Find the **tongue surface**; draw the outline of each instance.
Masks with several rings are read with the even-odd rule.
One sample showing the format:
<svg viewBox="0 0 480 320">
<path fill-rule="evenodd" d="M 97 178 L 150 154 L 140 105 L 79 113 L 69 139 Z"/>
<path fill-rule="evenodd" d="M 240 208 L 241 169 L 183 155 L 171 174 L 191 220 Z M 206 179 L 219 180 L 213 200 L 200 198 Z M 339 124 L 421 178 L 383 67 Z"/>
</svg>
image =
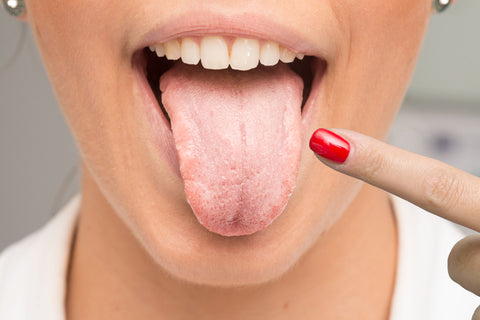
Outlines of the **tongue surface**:
<svg viewBox="0 0 480 320">
<path fill-rule="evenodd" d="M 177 63 L 160 78 L 160 89 L 162 93 L 162 102 L 170 118 L 187 200 L 200 223 L 210 231 L 227 236 L 247 235 L 260 230 L 269 225 L 283 211 L 294 188 L 300 159 L 301 145 L 300 131 L 303 82 L 300 77 L 283 64 L 268 68 L 260 67 L 247 72 L 234 71 L 229 69 L 220 71 L 206 70 L 198 66 L 190 66 Z"/>
</svg>

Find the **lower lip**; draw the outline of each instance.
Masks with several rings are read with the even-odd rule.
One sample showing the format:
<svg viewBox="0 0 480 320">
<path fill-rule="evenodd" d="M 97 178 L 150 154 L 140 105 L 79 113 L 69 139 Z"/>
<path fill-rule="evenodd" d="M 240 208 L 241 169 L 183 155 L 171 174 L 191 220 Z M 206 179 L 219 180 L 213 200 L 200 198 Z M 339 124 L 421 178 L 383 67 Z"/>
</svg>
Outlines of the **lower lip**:
<svg viewBox="0 0 480 320">
<path fill-rule="evenodd" d="M 179 167 L 179 163 L 173 135 L 170 124 L 164 115 L 152 91 L 145 75 L 144 66 L 145 63 L 143 53 L 137 51 L 132 60 L 135 79 L 134 86 L 134 90 L 141 101 L 141 106 L 144 110 L 144 117 L 149 124 L 152 140 L 158 149 L 159 153 L 163 159 L 181 180 L 181 173 Z M 302 110 L 302 144 L 307 145 L 311 134 L 307 129 L 312 127 L 312 121 L 318 99 L 321 91 L 322 81 L 326 66 L 323 62 L 315 61 L 314 70 L 314 76 L 311 89 L 310 94 Z"/>
</svg>

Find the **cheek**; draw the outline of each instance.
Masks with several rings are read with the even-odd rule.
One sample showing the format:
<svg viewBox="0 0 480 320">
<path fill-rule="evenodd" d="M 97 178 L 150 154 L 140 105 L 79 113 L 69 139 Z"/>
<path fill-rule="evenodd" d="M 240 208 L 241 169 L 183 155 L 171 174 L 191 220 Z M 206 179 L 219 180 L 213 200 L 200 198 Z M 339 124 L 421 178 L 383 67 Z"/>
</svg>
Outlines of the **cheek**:
<svg viewBox="0 0 480 320">
<path fill-rule="evenodd" d="M 110 1 L 81 1 L 75 0 L 63 1 L 55 0 L 47 1 L 33 0 L 28 2 L 28 10 L 31 27 L 49 74 L 55 87 L 60 87 L 66 82 L 72 82 L 74 77 L 80 80 L 87 77 L 104 63 L 118 63 L 118 59 L 126 57 L 126 52 L 119 49 L 119 44 L 123 38 L 128 36 L 128 26 L 122 21 L 128 21 L 127 16 L 129 1 L 114 2 Z"/>
<path fill-rule="evenodd" d="M 118 50 L 118 37 L 126 33 L 115 29 L 123 26 L 117 22 L 124 14 L 125 8 L 110 1 L 78 1 L 74 0 L 64 1 L 53 0 L 47 1 L 33 0 L 28 2 L 29 18 L 31 27 L 50 79 L 63 112 L 76 138 L 79 143 L 98 140 L 92 138 L 98 135 L 99 130 L 106 125 L 105 121 L 107 114 L 113 114 L 106 106 L 114 105 L 114 93 L 122 85 L 117 81 L 112 80 L 121 78 L 117 75 L 126 70 L 128 60 L 123 58 L 124 53 Z"/>
<path fill-rule="evenodd" d="M 337 56 L 332 66 L 334 78 L 331 90 L 330 103 L 336 106 L 335 111 L 337 118 L 347 113 L 348 122 L 342 125 L 384 139 L 403 98 L 414 68 L 429 17 L 431 13 L 431 2 L 424 0 L 395 0 L 389 1 L 369 0 L 360 2 L 351 0 L 343 3 L 331 3 L 341 23 L 344 35 L 342 47 Z"/>
</svg>

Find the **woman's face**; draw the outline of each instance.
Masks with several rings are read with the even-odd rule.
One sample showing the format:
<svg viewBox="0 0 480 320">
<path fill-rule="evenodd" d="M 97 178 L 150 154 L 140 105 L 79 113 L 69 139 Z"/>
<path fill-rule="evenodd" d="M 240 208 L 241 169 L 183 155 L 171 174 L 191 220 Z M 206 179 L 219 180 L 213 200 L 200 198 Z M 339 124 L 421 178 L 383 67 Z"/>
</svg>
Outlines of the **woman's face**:
<svg viewBox="0 0 480 320">
<path fill-rule="evenodd" d="M 75 137 L 86 169 L 84 175 L 91 178 L 113 209 L 158 265 L 177 277 L 192 282 L 215 285 L 253 284 L 271 280 L 283 274 L 335 223 L 359 192 L 360 184 L 327 168 L 318 162 L 308 148 L 309 137 L 317 127 L 338 127 L 351 129 L 379 138 L 384 138 L 406 90 L 431 10 L 431 0 L 384 0 L 228 1 L 159 1 L 30 0 L 27 4 L 28 17 L 60 104 Z M 154 98 L 144 74 L 146 68 L 143 62 L 148 53 L 143 47 L 193 35 L 198 42 L 208 35 L 224 36 L 231 40 L 238 36 L 276 42 L 296 52 L 315 57 L 303 62 L 313 70 L 313 84 L 300 72 L 304 85 L 311 88 L 303 110 L 292 109 L 293 115 L 274 121 L 270 106 L 249 109 L 246 120 L 237 115 L 225 125 L 214 107 L 202 106 L 202 100 L 218 101 L 220 89 L 204 76 L 208 71 L 196 69 L 192 78 L 182 68 L 167 81 L 180 93 L 166 108 L 172 119 L 172 129 Z M 280 104 L 296 94 L 290 86 L 284 94 L 281 80 L 272 86 L 278 89 L 265 101 L 265 87 L 289 73 L 282 68 L 277 75 L 272 66 L 257 72 L 247 71 L 237 78 L 213 73 L 213 78 L 232 80 L 222 91 L 227 96 L 233 91 L 250 99 L 252 92 L 260 93 L 258 100 Z M 252 149 L 236 147 L 236 141 L 244 141 L 246 134 L 235 137 L 235 126 L 247 130 L 252 123 Z M 237 176 L 227 169 L 231 162 L 241 157 L 239 190 L 230 187 Z M 255 203 L 252 210 L 227 219 L 231 206 Z M 193 76 L 198 80 L 200 103 L 182 98 L 195 89 L 190 88 Z M 271 172 L 255 180 L 248 170 L 256 166 L 261 170 L 272 167 Z M 201 155 L 214 155 L 214 151 L 203 151 L 222 138 L 217 151 L 220 161 Z M 273 156 L 274 147 L 261 145 L 263 137 L 270 145 L 292 143 Z M 265 219 L 255 216 L 255 208 L 270 210 Z M 212 172 L 226 173 L 225 186 Z M 246 85 L 250 81 L 259 81 L 253 90 Z M 291 119 L 287 129 L 275 131 Z M 191 113 L 185 116 L 179 109 L 184 108 Z M 269 195 L 262 198 L 258 187 Z M 247 186 L 251 178 L 257 185 Z M 190 124 L 199 130 L 190 132 Z M 205 171 L 207 176 L 196 180 Z M 228 112 L 222 118 L 238 111 Z"/>
</svg>

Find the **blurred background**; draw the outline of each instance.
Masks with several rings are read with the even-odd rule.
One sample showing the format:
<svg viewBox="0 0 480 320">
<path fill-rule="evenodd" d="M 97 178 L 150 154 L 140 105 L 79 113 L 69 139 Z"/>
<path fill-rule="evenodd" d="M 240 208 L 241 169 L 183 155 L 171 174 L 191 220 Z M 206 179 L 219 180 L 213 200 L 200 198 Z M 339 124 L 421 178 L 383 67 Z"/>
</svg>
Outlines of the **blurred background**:
<svg viewBox="0 0 480 320">
<path fill-rule="evenodd" d="M 0 235 L 0 251 L 8 245 L 37 229 L 59 210 L 63 205 L 79 188 L 78 165 L 78 155 L 72 138 L 59 110 L 30 32 L 27 26 L 8 16 L 4 11 L 0 10 Z M 417 69 L 402 108 L 389 138 L 391 143 L 411 151 L 436 158 L 480 176 L 480 91 L 480 20 L 478 16 L 480 9 L 480 0 L 462 0 L 443 13 L 432 17 Z"/>
</svg>

